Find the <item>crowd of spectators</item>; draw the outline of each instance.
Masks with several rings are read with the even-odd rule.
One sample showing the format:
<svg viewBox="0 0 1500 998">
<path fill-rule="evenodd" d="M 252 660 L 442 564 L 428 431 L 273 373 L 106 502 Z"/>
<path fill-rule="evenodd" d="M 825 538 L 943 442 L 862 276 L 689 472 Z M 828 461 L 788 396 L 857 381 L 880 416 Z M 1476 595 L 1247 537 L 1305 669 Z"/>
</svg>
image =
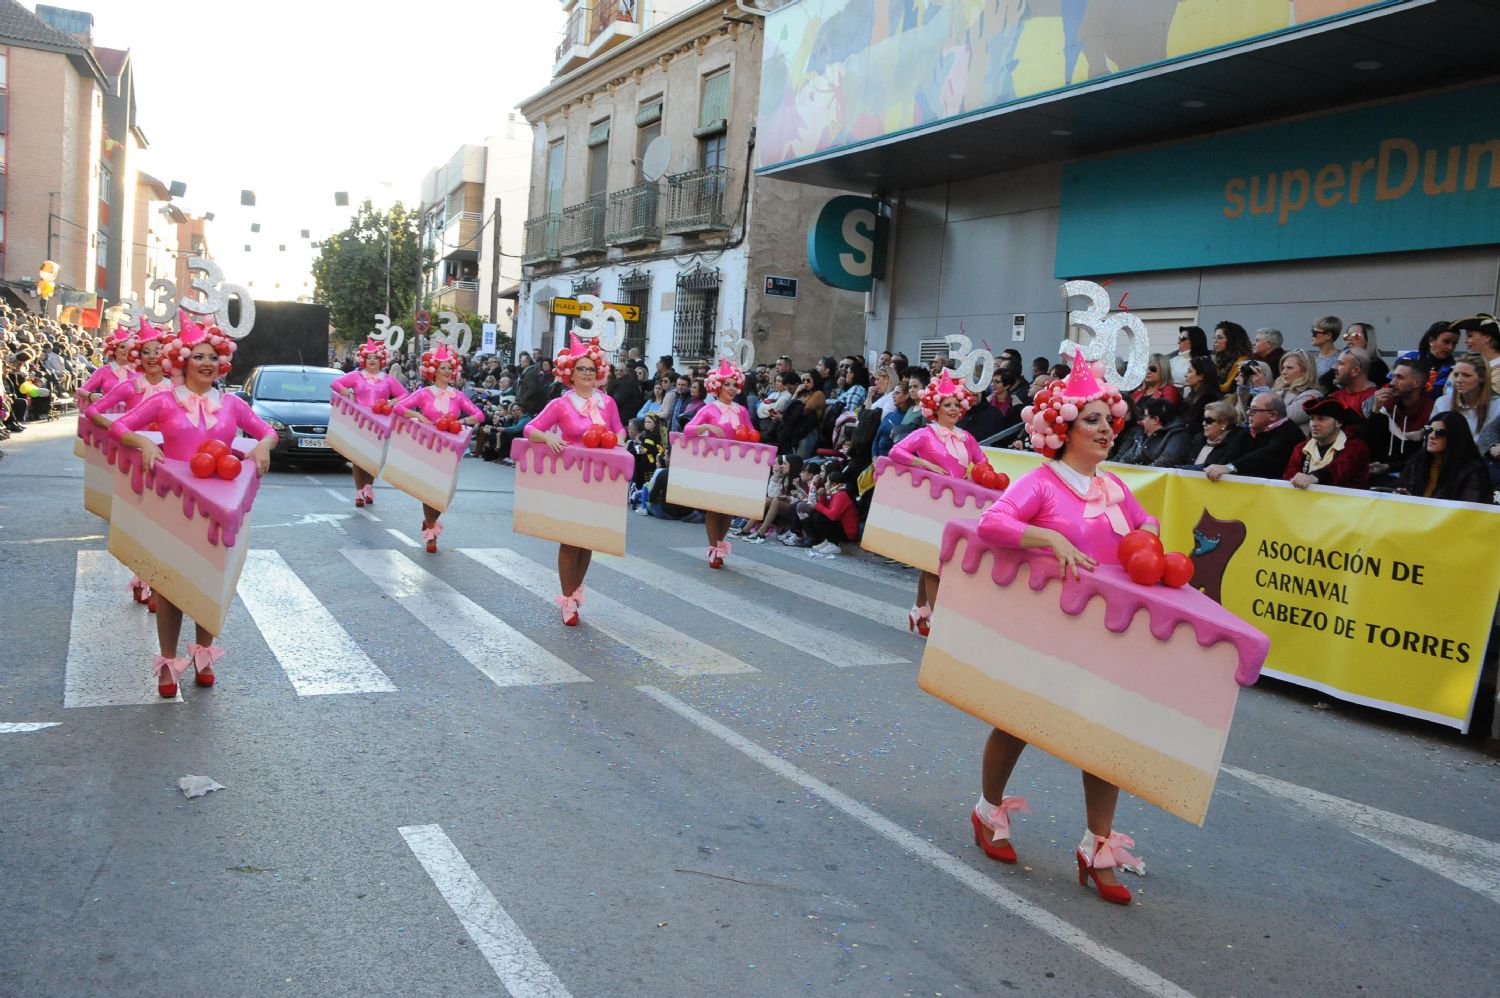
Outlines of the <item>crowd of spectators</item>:
<svg viewBox="0 0 1500 998">
<path fill-rule="evenodd" d="M 25 431 L 27 423 L 56 418 L 59 411 L 72 408 L 74 391 L 103 360 L 99 339 L 93 333 L 75 325 L 59 323 L 52 319 L 0 302 L 0 442 Z"/>
</svg>

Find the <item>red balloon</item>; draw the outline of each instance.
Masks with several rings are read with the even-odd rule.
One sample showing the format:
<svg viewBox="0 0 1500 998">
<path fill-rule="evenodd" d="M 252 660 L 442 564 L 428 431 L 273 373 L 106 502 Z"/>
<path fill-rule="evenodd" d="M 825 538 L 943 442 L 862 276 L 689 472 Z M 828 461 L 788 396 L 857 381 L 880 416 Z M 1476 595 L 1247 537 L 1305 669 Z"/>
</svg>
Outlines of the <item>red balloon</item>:
<svg viewBox="0 0 1500 998">
<path fill-rule="evenodd" d="M 231 449 L 229 445 L 218 439 L 209 439 L 201 444 L 198 452 L 211 455 L 216 461 L 223 456 L 230 453 Z"/>
<path fill-rule="evenodd" d="M 1165 585 L 1174 588 L 1181 588 L 1190 582 L 1193 576 L 1195 568 L 1194 564 L 1189 556 L 1180 552 L 1170 552 L 1165 555 L 1165 566 L 1162 580 Z"/>
<path fill-rule="evenodd" d="M 598 446 L 604 449 L 611 449 L 618 445 L 618 438 L 614 433 L 605 428 L 601 427 L 600 430 Z"/>
<path fill-rule="evenodd" d="M 1119 542 L 1117 550 L 1117 557 L 1121 565 L 1127 565 L 1132 554 L 1142 550 L 1151 550 L 1161 557 L 1166 553 L 1159 537 L 1151 532 L 1137 529 L 1126 534 Z"/>
<path fill-rule="evenodd" d="M 604 428 L 598 424 L 591 424 L 584 432 L 582 436 L 582 442 L 585 447 L 592 448 L 597 448 L 601 446 L 600 438 Z"/>
<path fill-rule="evenodd" d="M 1163 579 L 1166 562 L 1165 556 L 1157 551 L 1146 548 L 1134 552 L 1124 563 L 1125 570 L 1132 580 L 1143 585 L 1153 585 Z"/>
<path fill-rule="evenodd" d="M 217 460 L 214 456 L 205 452 L 200 452 L 192 457 L 189 462 L 191 471 L 194 476 L 200 478 L 210 478 L 216 473 Z"/>
<path fill-rule="evenodd" d="M 226 481 L 235 479 L 240 473 L 243 464 L 240 459 L 230 454 L 222 455 L 217 461 L 215 469 L 218 477 Z"/>
</svg>

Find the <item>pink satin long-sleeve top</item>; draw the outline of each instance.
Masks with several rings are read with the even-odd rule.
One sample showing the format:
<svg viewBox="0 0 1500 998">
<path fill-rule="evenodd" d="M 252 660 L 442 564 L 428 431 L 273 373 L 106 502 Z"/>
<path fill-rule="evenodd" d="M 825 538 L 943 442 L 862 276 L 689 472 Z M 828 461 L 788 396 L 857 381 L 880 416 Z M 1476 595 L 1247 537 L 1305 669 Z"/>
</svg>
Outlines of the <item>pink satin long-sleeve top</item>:
<svg viewBox="0 0 1500 998">
<path fill-rule="evenodd" d="M 383 373 L 373 377 L 364 371 L 357 369 L 334 380 L 330 386 L 335 391 L 353 389 L 355 401 L 364 406 L 371 407 L 374 403 L 388 399 L 401 399 L 408 394 L 407 389 L 392 375 Z"/>
<path fill-rule="evenodd" d="M 722 430 L 727 438 L 734 439 L 736 430 L 742 427 L 749 429 L 753 428 L 747 411 L 744 406 L 734 402 L 725 404 L 716 399 L 712 399 L 703 405 L 684 427 L 683 433 L 689 435 L 698 435 L 695 431 L 696 427 L 707 424 L 716 426 Z"/>
<path fill-rule="evenodd" d="M 119 384 L 133 379 L 135 371 L 111 361 L 94 370 L 78 390 L 85 395 L 97 392 L 102 395 L 107 394 Z"/>
<path fill-rule="evenodd" d="M 1119 478 L 1109 472 L 1099 472 L 1089 481 L 1084 495 L 1055 468 L 1056 462 L 1049 462 L 1022 475 L 984 512 L 977 527 L 980 538 L 997 546 L 1019 548 L 1025 527 L 1033 526 L 1055 530 L 1100 564 L 1119 564 L 1117 553 L 1119 539 L 1130 530 L 1157 524 Z"/>
<path fill-rule="evenodd" d="M 455 415 L 460 411 L 466 416 L 482 418 L 482 412 L 460 390 L 450 387 L 441 390 L 429 385 L 405 395 L 393 406 L 393 412 L 399 415 L 414 408 L 430 421 L 435 422 L 445 416 Z"/>
<path fill-rule="evenodd" d="M 153 385 L 142 375 L 137 375 L 120 381 L 97 402 L 85 409 L 84 413 L 86 417 L 120 411 L 132 411 L 154 395 L 170 391 L 175 387 L 171 379 L 165 377 Z"/>
<path fill-rule="evenodd" d="M 184 386 L 178 385 L 171 391 L 155 394 L 134 409 L 114 421 L 109 430 L 111 437 L 118 441 L 127 433 L 147 429 L 154 423 L 163 437 L 162 451 L 166 457 L 176 460 L 191 460 L 204 442 L 214 438 L 230 445 L 239 431 L 257 440 L 275 439 L 276 433 L 239 397 L 212 390 L 202 396 L 196 396 Z"/>
<path fill-rule="evenodd" d="M 539 415 L 527 424 L 527 430 L 548 431 L 555 427 L 559 429 L 565 442 L 574 445 L 581 444 L 584 433 L 590 425 L 603 425 L 618 436 L 624 430 L 614 400 L 602 391 L 597 391 L 587 400 L 570 390 L 546 405 Z"/>
<path fill-rule="evenodd" d="M 969 466 L 986 460 L 977 440 L 968 432 L 955 427 L 951 432 L 955 449 L 962 451 L 965 456 L 961 459 L 941 440 L 940 429 L 933 423 L 912 432 L 895 445 L 888 455 L 893 462 L 909 466 L 913 457 L 920 458 L 944 469 L 951 477 L 964 478 L 967 474 Z"/>
</svg>

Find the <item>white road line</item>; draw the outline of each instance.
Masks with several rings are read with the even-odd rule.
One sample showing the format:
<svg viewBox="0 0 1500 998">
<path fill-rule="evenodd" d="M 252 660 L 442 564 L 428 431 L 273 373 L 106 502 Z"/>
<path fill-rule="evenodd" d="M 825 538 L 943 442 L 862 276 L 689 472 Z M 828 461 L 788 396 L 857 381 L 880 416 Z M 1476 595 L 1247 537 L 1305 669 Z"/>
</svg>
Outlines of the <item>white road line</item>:
<svg viewBox="0 0 1500 998">
<path fill-rule="evenodd" d="M 88 549 L 77 552 L 64 691 L 64 708 L 181 702 L 181 696 L 167 700 L 158 695 L 150 663 L 158 647 L 154 615 L 134 602 L 127 588 L 132 573 L 105 550 Z"/>
<path fill-rule="evenodd" d="M 614 640 L 632 649 L 649 662 L 682 676 L 718 675 L 759 671 L 751 665 L 657 619 L 594 590 L 587 590 L 581 618 L 585 625 L 599 630 Z M 460 549 L 463 554 L 551 604 L 560 587 L 553 570 L 507 549 Z"/>
<path fill-rule="evenodd" d="M 301 696 L 395 691 L 395 687 L 275 550 L 252 550 L 247 554 L 238 593 L 277 660 Z"/>
<path fill-rule="evenodd" d="M 1268 776 L 1223 765 L 1221 771 L 1296 805 L 1459 885 L 1500 903 L 1500 844 L 1464 833 L 1320 792 Z"/>
<path fill-rule="evenodd" d="M 812 793 L 918 859 L 953 878 L 1059 942 L 1071 948 L 1150 995 L 1177 998 L 1191 998 L 1191 993 L 1119 952 L 1096 941 L 1088 933 L 1004 887 L 954 857 L 845 794 L 833 788 L 669 694 L 648 685 L 636 689 L 765 768 Z"/>
<path fill-rule="evenodd" d="M 812 579 L 802 574 L 789 571 L 746 558 L 740 558 L 733 563 L 733 568 L 741 574 L 786 591 L 865 618 L 875 623 L 890 626 L 903 631 L 907 628 L 907 614 L 897 605 Z M 696 556 L 700 551 L 696 548 L 674 548 L 679 552 Z"/>
<path fill-rule="evenodd" d="M 405 545 L 412 548 L 421 548 L 423 545 L 406 534 L 394 528 L 386 528 L 387 532 Z"/>
<path fill-rule="evenodd" d="M 501 687 L 590 681 L 588 677 L 502 621 L 397 551 L 344 548 L 342 554 L 435 635 Z"/>
<path fill-rule="evenodd" d="M 512 998 L 570 998 L 570 994 L 439 825 L 404 826 L 398 829 L 412 851 Z"/>
<path fill-rule="evenodd" d="M 0 726 L 0 734 L 32 732 L 58 726 L 61 722 L 2 722 Z"/>
<path fill-rule="evenodd" d="M 756 548 L 781 557 L 798 559 L 803 563 L 813 562 L 822 568 L 827 568 L 855 578 L 874 583 L 893 589 L 906 595 L 914 595 L 916 578 L 913 570 L 909 579 L 903 578 L 897 569 L 873 565 L 867 558 L 842 556 L 829 559 L 819 558 L 815 562 L 807 557 L 806 549 L 789 547 L 772 540 Z"/>
<path fill-rule="evenodd" d="M 838 667 L 908 663 L 909 658 L 879 652 L 860 643 L 830 642 L 828 632 L 748 599 L 728 593 L 721 587 L 710 587 L 705 583 L 719 580 L 720 576 L 739 569 L 745 559 L 733 559 L 724 570 L 716 571 L 707 568 L 706 561 L 699 563 L 704 577 L 701 581 L 643 559 L 596 555 L 595 562 L 663 591 L 672 597 L 709 612 L 798 650 L 800 654 L 816 658 Z"/>
<path fill-rule="evenodd" d="M 349 495 L 340 493 L 331 488 L 325 487 L 324 491 L 342 504 L 349 504 L 351 501 Z M 355 513 L 373 522 L 382 522 L 380 518 L 371 513 L 363 507 L 354 506 L 353 508 Z"/>
</svg>

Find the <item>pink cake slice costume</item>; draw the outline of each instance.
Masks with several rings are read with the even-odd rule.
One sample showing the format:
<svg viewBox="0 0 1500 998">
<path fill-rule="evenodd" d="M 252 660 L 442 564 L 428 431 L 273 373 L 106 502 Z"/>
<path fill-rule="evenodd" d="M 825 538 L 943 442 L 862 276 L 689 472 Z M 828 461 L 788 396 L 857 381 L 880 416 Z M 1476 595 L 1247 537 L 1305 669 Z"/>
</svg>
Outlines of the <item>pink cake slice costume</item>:
<svg viewBox="0 0 1500 998">
<path fill-rule="evenodd" d="M 119 382 L 95 404 L 84 409 L 78 421 L 78 443 L 85 461 L 84 488 L 84 505 L 87 510 L 108 520 L 111 514 L 114 479 L 113 465 L 120 445 L 117 437 L 112 437 L 108 430 L 94 424 L 91 419 L 97 415 L 109 420 L 116 420 L 122 412 L 135 410 L 148 398 L 173 389 L 171 381 L 165 378 L 153 385 L 142 375 L 137 374 Z M 147 430 L 141 431 L 159 445 L 162 439 L 160 433 Z"/>
<path fill-rule="evenodd" d="M 447 510 L 455 494 L 462 459 L 469 446 L 473 430 L 465 425 L 456 433 L 443 432 L 432 425 L 445 416 L 481 417 L 481 411 L 457 389 L 426 386 L 400 398 L 394 405 L 389 440 L 380 474 L 391 485 L 441 513 Z M 424 524 L 424 535 L 430 531 L 432 536 L 423 538 L 434 541 L 441 526 Z M 424 424 L 405 415 L 409 410 L 421 413 L 430 423 Z"/>
<path fill-rule="evenodd" d="M 927 461 L 945 469 L 946 473 L 957 478 L 965 478 L 971 465 L 986 462 L 986 457 L 973 435 L 956 427 L 948 431 L 933 423 L 912 432 L 895 445 L 888 456 L 897 464 L 910 465 L 914 457 Z"/>
<path fill-rule="evenodd" d="M 634 472 L 634 457 L 622 448 L 590 448 L 582 445 L 584 431 L 597 424 L 618 435 L 623 429 L 613 399 L 597 389 L 587 401 L 572 390 L 551 401 L 527 427 L 542 432 L 559 431 L 566 447 L 555 455 L 547 445 L 523 439 L 515 442 L 511 453 L 516 462 L 516 485 L 513 528 L 516 532 L 582 548 L 624 556 L 628 486 Z"/>
<path fill-rule="evenodd" d="M 671 434 L 670 472 L 668 479 L 667 501 L 671 504 L 757 520 L 764 514 L 767 484 L 776 459 L 776 448 L 772 445 L 735 439 L 737 431 L 754 429 L 745 406 L 712 398 L 689 421 L 682 432 Z M 703 426 L 713 426 L 723 431 L 723 436 L 699 431 Z M 728 553 L 728 544 L 725 540 L 721 556 Z"/>
<path fill-rule="evenodd" d="M 132 378 L 134 372 L 112 360 L 94 370 L 79 389 L 79 394 L 85 398 L 94 393 L 106 395 L 117 385 Z"/>
<path fill-rule="evenodd" d="M 862 548 L 932 574 L 939 573 L 943 531 L 949 521 L 956 519 L 976 519 L 1002 495 L 999 491 L 983 487 L 964 477 L 938 474 L 928 469 L 898 463 L 893 456 L 879 458 L 875 465 L 876 484 L 861 541 Z"/>
<path fill-rule="evenodd" d="M 330 446 L 372 477 L 379 474 L 385 462 L 390 438 L 393 415 L 377 413 L 371 408 L 378 402 L 403 399 L 408 392 L 395 377 L 383 373 L 372 377 L 367 372 L 357 370 L 341 376 L 332 383 L 330 396 L 331 412 L 327 438 Z M 341 393 L 345 390 L 353 390 L 353 400 Z"/>
</svg>

